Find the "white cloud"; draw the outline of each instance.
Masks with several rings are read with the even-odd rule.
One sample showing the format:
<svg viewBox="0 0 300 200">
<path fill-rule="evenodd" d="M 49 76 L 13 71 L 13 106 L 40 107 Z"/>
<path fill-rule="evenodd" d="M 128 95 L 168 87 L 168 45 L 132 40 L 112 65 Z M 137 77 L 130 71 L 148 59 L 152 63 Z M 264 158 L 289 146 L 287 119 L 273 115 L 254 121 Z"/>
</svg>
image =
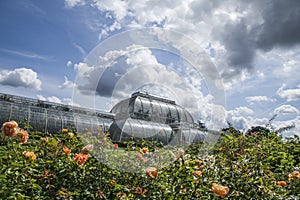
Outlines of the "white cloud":
<svg viewBox="0 0 300 200">
<path fill-rule="evenodd" d="M 289 101 L 295 101 L 300 100 L 300 85 L 298 85 L 298 88 L 294 89 L 286 89 L 286 84 L 284 84 L 277 90 L 276 94 L 282 98 L 286 98 L 288 102 Z"/>
<path fill-rule="evenodd" d="M 288 60 L 285 64 L 284 62 L 283 68 L 283 72 L 284 72 L 288 75 L 290 75 L 290 73 L 295 73 L 295 71 L 298 71 L 300 62 L 295 60 Z"/>
<path fill-rule="evenodd" d="M 65 81 L 64 81 L 63 85 L 61 85 L 57 86 L 61 89 L 69 88 L 73 88 L 75 86 L 74 82 L 73 82 L 69 80 L 68 80 L 67 76 L 64 76 Z"/>
<path fill-rule="evenodd" d="M 177 31 L 186 35 L 199 43 L 202 48 L 206 48 L 209 43 L 213 46 L 206 53 L 213 55 L 212 58 L 219 69 L 225 84 L 225 89 L 234 89 L 239 88 L 241 82 L 247 80 L 249 76 L 247 72 L 253 73 L 253 69 L 256 64 L 253 63 L 258 53 L 270 51 L 274 47 L 289 46 L 294 43 L 293 39 L 299 44 L 299 39 L 297 35 L 289 36 L 297 32 L 289 27 L 295 27 L 292 22 L 298 21 L 298 15 L 290 15 L 286 19 L 287 23 L 283 23 L 279 15 L 273 15 L 279 9 L 293 13 L 297 13 L 296 7 L 286 2 L 281 5 L 277 1 L 267 4 L 260 1 L 253 1 L 250 3 L 235 0 L 231 1 L 225 1 L 217 0 L 209 2 L 205 0 L 190 1 L 170 0 L 161 1 L 157 0 L 149 1 L 117 0 L 113 1 L 107 0 L 92 0 L 88 5 L 97 8 L 101 13 L 106 15 L 107 20 L 99 34 L 99 38 L 121 29 L 141 27 L 157 26 Z M 284 70 L 288 75 L 288 72 L 295 70 L 297 65 L 292 61 L 288 61 L 284 66 Z M 257 72 L 261 79 L 268 75 L 263 72 Z M 275 19 L 279 26 L 273 26 L 272 23 Z"/>
<path fill-rule="evenodd" d="M 272 125 L 273 125 L 276 130 L 280 129 L 281 128 L 293 125 L 295 125 L 295 128 L 288 130 L 283 132 L 282 135 L 285 137 L 289 137 L 294 135 L 298 135 L 300 138 L 300 125 L 299 127 L 300 121 L 300 116 L 298 116 L 295 118 L 290 120 L 280 121 L 274 121 Z"/>
<path fill-rule="evenodd" d="M 61 104 L 62 102 L 59 98 L 55 96 L 45 97 L 42 95 L 37 95 L 37 97 L 39 100 L 52 102 Z"/>
<path fill-rule="evenodd" d="M 55 96 L 52 96 L 46 97 L 42 95 L 38 94 L 37 97 L 39 100 L 51 102 L 61 104 L 75 106 L 79 106 L 78 104 L 74 104 L 72 99 L 70 98 L 63 98 L 61 99 Z"/>
<path fill-rule="evenodd" d="M 125 17 L 128 13 L 128 6 L 127 1 L 117 0 L 113 1 L 107 0 L 94 0 L 94 6 L 95 6 L 101 11 L 112 11 L 115 18 L 119 21 L 125 18 Z M 108 17 L 112 17 L 110 16 L 108 15 Z"/>
<path fill-rule="evenodd" d="M 242 107 L 238 107 L 233 110 L 231 110 L 227 111 L 227 114 L 231 116 L 235 116 L 246 115 L 251 115 L 255 112 L 253 110 L 244 106 L 240 106 Z"/>
<path fill-rule="evenodd" d="M 72 65 L 72 61 L 69 60 L 69 62 L 68 60 L 66 66 L 69 67 L 73 66 Z"/>
<path fill-rule="evenodd" d="M 277 114 L 299 114 L 299 110 L 293 106 L 289 105 L 284 105 L 280 106 L 275 109 L 274 108 L 274 113 Z"/>
<path fill-rule="evenodd" d="M 246 101 L 251 104 L 255 102 L 272 102 L 276 101 L 276 99 L 270 98 L 266 96 L 248 96 L 250 97 L 246 97 Z"/>
<path fill-rule="evenodd" d="M 0 84 L 7 85 L 14 87 L 21 87 L 33 89 L 37 90 L 41 90 L 42 81 L 39 79 L 36 72 L 31 69 L 25 68 L 18 68 L 11 71 L 9 70 L 1 70 L 0 73 Z"/>
<path fill-rule="evenodd" d="M 239 130 L 244 131 L 248 130 L 252 126 L 263 126 L 267 124 L 268 123 L 268 119 L 266 118 L 256 118 L 253 116 L 254 112 L 252 109 L 242 106 L 226 112 L 226 121 L 230 122 L 233 126 L 235 128 Z"/>
<path fill-rule="evenodd" d="M 68 8 L 72 8 L 76 6 L 77 5 L 85 5 L 85 1 L 83 0 L 65 0 L 65 6 Z"/>
<path fill-rule="evenodd" d="M 230 121 L 235 129 L 244 131 L 250 127 L 248 123 L 248 119 L 244 117 L 240 116 L 236 117 L 237 116 L 233 116 Z"/>
</svg>

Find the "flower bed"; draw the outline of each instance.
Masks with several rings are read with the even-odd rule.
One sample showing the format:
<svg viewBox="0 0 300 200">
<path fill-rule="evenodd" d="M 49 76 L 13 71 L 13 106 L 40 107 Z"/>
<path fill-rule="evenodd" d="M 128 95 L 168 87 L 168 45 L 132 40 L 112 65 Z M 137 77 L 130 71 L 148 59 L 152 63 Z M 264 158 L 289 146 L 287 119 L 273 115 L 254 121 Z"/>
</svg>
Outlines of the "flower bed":
<svg viewBox="0 0 300 200">
<path fill-rule="evenodd" d="M 118 170 L 115 165 L 119 163 L 100 162 L 93 152 L 101 147 L 85 143 L 83 138 L 68 130 L 63 130 L 59 133 L 53 135 L 34 132 L 27 134 L 13 123 L 2 129 L 3 133 L 0 137 L 0 195 L 2 199 L 129 199 L 240 199 L 296 199 L 300 197 L 300 166 L 299 161 L 300 149 L 299 138 L 295 137 L 284 141 L 275 133 L 270 131 L 244 135 L 230 127 L 222 134 L 218 143 L 205 154 L 199 154 L 202 144 L 194 144 L 185 149 L 178 149 L 178 153 L 174 155 L 173 161 L 160 167 L 148 166 L 151 155 L 164 148 L 158 144 L 144 141 L 138 144 L 133 141 L 126 144 L 110 144 L 108 135 L 103 135 L 102 142 L 112 147 L 101 150 L 123 156 L 122 152 L 129 151 L 133 153 L 130 164 L 135 163 L 143 169 L 144 173 L 137 173 Z"/>
</svg>

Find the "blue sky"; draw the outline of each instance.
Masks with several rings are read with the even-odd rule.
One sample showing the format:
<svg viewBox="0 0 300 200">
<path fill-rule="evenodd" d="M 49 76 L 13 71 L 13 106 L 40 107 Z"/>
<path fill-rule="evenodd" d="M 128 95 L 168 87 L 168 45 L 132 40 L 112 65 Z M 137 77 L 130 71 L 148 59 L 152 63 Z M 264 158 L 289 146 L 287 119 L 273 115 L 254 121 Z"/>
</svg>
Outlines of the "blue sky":
<svg viewBox="0 0 300 200">
<path fill-rule="evenodd" d="M 300 85 L 300 48 L 299 24 L 300 18 L 300 2 L 296 0 L 253 1 L 249 3 L 235 0 L 209 2 L 204 0 L 191 1 L 159 1 L 155 0 L 146 2 L 97 0 L 57 0 L 49 1 L 27 0 L 19 1 L 1 0 L 0 5 L 0 92 L 30 97 L 67 104 L 72 104 L 104 110 L 109 110 L 113 104 L 126 97 L 138 89 L 144 89 L 153 93 L 175 99 L 181 105 L 185 107 L 198 119 L 205 121 L 209 127 L 217 128 L 226 126 L 226 121 L 230 121 L 237 128 L 244 130 L 254 125 L 265 125 L 274 114 L 279 114 L 274 123 L 275 127 L 295 124 L 296 128 L 287 134 L 299 133 Z"/>
</svg>

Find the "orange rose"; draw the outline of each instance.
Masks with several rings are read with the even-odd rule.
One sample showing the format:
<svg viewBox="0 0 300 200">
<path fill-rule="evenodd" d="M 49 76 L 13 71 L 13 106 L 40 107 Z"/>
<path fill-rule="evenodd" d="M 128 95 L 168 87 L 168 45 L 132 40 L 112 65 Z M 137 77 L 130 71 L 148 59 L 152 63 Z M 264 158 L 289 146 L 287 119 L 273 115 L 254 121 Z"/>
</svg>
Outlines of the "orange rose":
<svg viewBox="0 0 300 200">
<path fill-rule="evenodd" d="M 88 159 L 88 155 L 87 154 L 83 154 L 79 153 L 81 154 L 75 154 L 74 158 L 74 162 L 75 161 L 81 165 L 85 163 Z"/>
<path fill-rule="evenodd" d="M 93 149 L 93 145 L 91 144 L 86 145 L 84 148 L 83 146 L 82 153 L 84 153 L 91 152 Z"/>
<path fill-rule="evenodd" d="M 199 169 L 202 168 L 202 161 L 197 159 L 196 161 L 195 159 L 195 161 L 197 165 L 196 164 L 195 169 Z"/>
<path fill-rule="evenodd" d="M 300 179 L 300 172 L 299 171 L 295 171 L 293 172 L 288 175 L 289 179 L 293 180 L 294 179 Z"/>
<path fill-rule="evenodd" d="M 277 185 L 282 186 L 287 186 L 287 185 L 286 181 L 279 181 L 278 180 Z"/>
<path fill-rule="evenodd" d="M 215 183 L 213 183 L 212 186 L 212 192 L 217 195 L 223 198 L 229 193 L 229 188 Z"/>
<path fill-rule="evenodd" d="M 18 134 L 21 136 L 20 141 L 20 143 L 25 144 L 28 140 L 29 137 L 28 132 L 22 129 L 21 129 Z"/>
<path fill-rule="evenodd" d="M 68 131 L 68 129 L 64 128 L 62 130 L 63 133 L 67 133 Z"/>
<path fill-rule="evenodd" d="M 136 187 L 135 192 L 135 193 L 139 195 L 142 194 L 143 194 L 143 189 L 140 187 Z"/>
<path fill-rule="evenodd" d="M 64 145 L 63 150 L 64 153 L 69 155 L 71 152 L 71 151 L 66 145 L 65 147 Z"/>
<path fill-rule="evenodd" d="M 194 175 L 200 177 L 202 176 L 202 172 L 200 171 L 196 171 L 195 170 Z"/>
<path fill-rule="evenodd" d="M 8 121 L 10 122 L 6 122 L 2 125 L 1 130 L 1 131 L 5 136 L 9 137 L 13 137 L 17 134 L 18 130 L 18 126 L 17 122 L 13 121 Z"/>
<path fill-rule="evenodd" d="M 36 159 L 36 154 L 35 156 L 34 152 L 32 152 L 24 151 L 22 154 L 31 161 L 37 160 Z"/>
<path fill-rule="evenodd" d="M 110 183 L 110 185 L 115 185 L 117 183 L 116 180 L 111 180 Z"/>
<path fill-rule="evenodd" d="M 147 147 L 143 147 L 145 148 L 140 149 L 140 153 L 144 154 L 148 154 L 149 152 L 149 151 Z"/>
<path fill-rule="evenodd" d="M 118 144 L 113 144 L 114 148 L 118 149 L 116 148 L 118 148 Z"/>
<path fill-rule="evenodd" d="M 146 176 L 149 177 L 153 178 L 154 176 L 156 178 L 158 175 L 157 169 L 154 167 L 148 167 L 146 170 Z"/>
</svg>

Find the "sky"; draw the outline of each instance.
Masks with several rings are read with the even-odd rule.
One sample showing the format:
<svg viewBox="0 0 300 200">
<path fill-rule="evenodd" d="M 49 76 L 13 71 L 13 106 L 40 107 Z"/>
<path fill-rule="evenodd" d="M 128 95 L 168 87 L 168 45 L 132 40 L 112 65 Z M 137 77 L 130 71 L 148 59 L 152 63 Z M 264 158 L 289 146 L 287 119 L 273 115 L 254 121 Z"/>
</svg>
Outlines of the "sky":
<svg viewBox="0 0 300 200">
<path fill-rule="evenodd" d="M 1 0 L 0 5 L 0 92 L 40 99 L 60 103 L 109 111 L 115 103 L 130 96 L 133 92 L 143 90 L 153 94 L 172 99 L 192 113 L 195 119 L 199 119 L 212 129 L 227 127 L 227 122 L 232 123 L 235 128 L 245 131 L 252 126 L 259 125 L 264 126 L 276 113 L 277 115 L 273 123 L 275 129 L 289 125 L 296 125 L 294 129 L 284 133 L 287 136 L 300 133 L 300 79 L 300 33 L 300 0 L 255 0 L 250 2 L 237 0 L 217 0 L 213 1 L 199 0 L 167 0 L 163 1 L 99 0 L 25 0 L 21 1 Z"/>
</svg>

